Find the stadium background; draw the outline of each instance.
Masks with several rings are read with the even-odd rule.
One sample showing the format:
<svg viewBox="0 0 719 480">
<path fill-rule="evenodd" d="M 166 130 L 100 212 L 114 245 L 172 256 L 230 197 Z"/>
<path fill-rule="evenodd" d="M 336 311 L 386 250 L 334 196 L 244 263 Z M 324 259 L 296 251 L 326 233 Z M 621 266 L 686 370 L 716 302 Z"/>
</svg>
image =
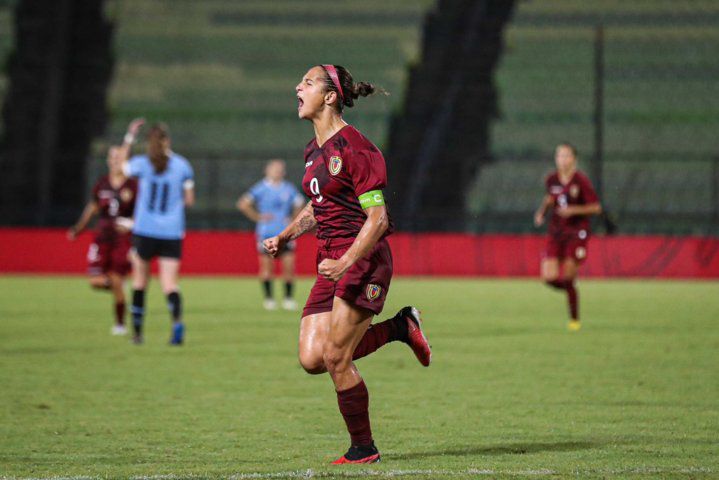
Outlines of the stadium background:
<svg viewBox="0 0 719 480">
<path fill-rule="evenodd" d="M 552 168 L 552 145 L 568 140 L 579 146 L 581 166 L 596 183 L 606 210 L 622 235 L 655 235 L 638 244 L 598 238 L 590 274 L 652 276 L 663 272 L 656 264 L 692 261 L 679 266 L 681 276 L 716 276 L 716 235 L 719 230 L 719 152 L 715 135 L 719 116 L 718 4 L 708 0 L 577 3 L 571 0 L 500 2 L 407 0 L 350 2 L 98 1 L 76 6 L 73 1 L 20 3 L 9 0 L 0 2 L 0 56 L 6 59 L 0 78 L 3 110 L 0 171 L 1 221 L 4 226 L 56 227 L 70 225 L 86 200 L 93 181 L 105 170 L 104 155 L 109 144 L 119 140 L 129 119 L 139 116 L 170 123 L 175 150 L 191 159 L 197 174 L 198 205 L 189 212 L 188 226 L 195 230 L 251 230 L 251 225 L 234 208 L 234 199 L 260 177 L 267 158 L 287 158 L 290 179 L 297 184 L 302 172 L 302 149 L 312 132 L 295 118 L 293 88 L 301 71 L 320 60 L 348 64 L 358 79 L 368 79 L 386 88 L 392 95 L 368 100 L 346 116 L 382 148 L 390 162 L 392 212 L 402 232 L 535 234 L 530 217 L 542 194 L 542 176 Z M 3 260 L 5 271 L 43 270 L 42 266 L 22 263 L 22 248 Z M 23 240 L 31 230 L 1 230 L 6 245 Z M 477 253 L 487 249 L 481 237 L 455 237 Z M 620 249 L 643 257 L 630 266 L 616 259 Z M 536 261 L 503 273 L 535 274 Z M 442 273 L 493 274 L 498 272 L 480 267 Z M 247 274 L 253 267 L 252 260 L 235 266 Z M 59 270 L 82 270 L 81 259 Z M 693 235 L 688 244 L 678 241 L 676 235 Z M 71 247 L 76 259 L 85 244 Z M 533 259 L 541 244 L 530 242 Z M 439 273 L 431 269 L 413 269 L 417 273 Z M 601 235 L 606 221 L 595 225 Z"/>
</svg>

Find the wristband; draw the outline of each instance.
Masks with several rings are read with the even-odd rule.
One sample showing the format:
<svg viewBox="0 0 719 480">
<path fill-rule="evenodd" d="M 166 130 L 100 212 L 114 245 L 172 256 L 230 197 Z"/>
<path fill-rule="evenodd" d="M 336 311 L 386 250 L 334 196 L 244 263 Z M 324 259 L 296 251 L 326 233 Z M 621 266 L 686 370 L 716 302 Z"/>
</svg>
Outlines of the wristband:
<svg viewBox="0 0 719 480">
<path fill-rule="evenodd" d="M 132 133 L 128 132 L 124 137 L 124 143 L 131 145 L 135 142 L 135 137 Z"/>
<path fill-rule="evenodd" d="M 380 206 L 385 205 L 385 201 L 381 190 L 374 190 L 365 193 L 359 196 L 358 199 L 362 208 L 365 209 L 375 206 Z"/>
</svg>

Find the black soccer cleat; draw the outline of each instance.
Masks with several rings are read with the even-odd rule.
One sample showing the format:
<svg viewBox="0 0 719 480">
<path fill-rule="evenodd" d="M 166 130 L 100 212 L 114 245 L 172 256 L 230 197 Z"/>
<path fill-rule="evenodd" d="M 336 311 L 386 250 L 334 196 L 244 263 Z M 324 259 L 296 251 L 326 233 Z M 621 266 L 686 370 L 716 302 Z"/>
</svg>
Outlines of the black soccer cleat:
<svg viewBox="0 0 719 480">
<path fill-rule="evenodd" d="M 338 459 L 332 462 L 333 465 L 350 464 L 363 464 L 376 463 L 380 461 L 380 454 L 373 441 L 368 445 L 352 445 L 347 452 L 347 453 Z"/>
</svg>

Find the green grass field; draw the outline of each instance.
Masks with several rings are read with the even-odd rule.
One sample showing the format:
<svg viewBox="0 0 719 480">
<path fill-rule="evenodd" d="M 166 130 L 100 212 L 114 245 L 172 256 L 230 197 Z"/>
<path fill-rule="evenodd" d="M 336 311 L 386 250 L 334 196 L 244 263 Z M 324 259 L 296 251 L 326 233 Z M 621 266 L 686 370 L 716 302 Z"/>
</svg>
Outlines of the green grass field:
<svg viewBox="0 0 719 480">
<path fill-rule="evenodd" d="M 719 476 L 719 331 L 719 284 L 710 282 L 584 281 L 580 284 L 585 325 L 580 333 L 566 332 L 564 298 L 533 281 L 397 279 L 392 288 L 386 314 L 414 301 L 423 309 L 428 335 L 434 347 L 433 366 L 421 368 L 405 345 L 392 344 L 358 363 L 370 390 L 373 430 L 384 461 L 374 467 L 332 468 L 327 463 L 342 453 L 349 443 L 328 376 L 306 376 L 295 360 L 298 314 L 268 313 L 259 307 L 259 286 L 251 279 L 184 278 L 188 343 L 180 349 L 167 346 L 168 316 L 156 282 L 150 292 L 146 345 L 136 348 L 126 338 L 110 337 L 109 296 L 89 291 L 81 277 L 4 277 L 0 278 L 0 478 L 287 478 L 332 477 L 493 478 L 520 477 L 639 478 L 660 477 L 707 478 Z M 311 283 L 302 281 L 297 296 L 303 300 Z"/>
</svg>

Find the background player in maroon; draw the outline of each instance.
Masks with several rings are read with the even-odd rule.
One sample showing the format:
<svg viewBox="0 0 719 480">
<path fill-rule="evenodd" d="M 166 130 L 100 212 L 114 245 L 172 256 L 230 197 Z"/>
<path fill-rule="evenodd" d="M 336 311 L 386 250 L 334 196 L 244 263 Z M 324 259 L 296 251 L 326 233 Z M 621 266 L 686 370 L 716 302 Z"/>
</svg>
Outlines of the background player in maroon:
<svg viewBox="0 0 719 480">
<path fill-rule="evenodd" d="M 373 352 L 386 343 L 396 340 L 407 342 L 423 365 L 429 365 L 431 358 L 430 348 L 422 332 L 419 312 L 413 307 L 404 307 L 394 318 L 370 326 L 373 316 L 382 310 L 392 275 L 392 256 L 386 238 L 393 230 L 382 192 L 386 184 L 386 166 L 381 152 L 358 131 L 342 119 L 343 107 L 352 107 L 356 98 L 374 93 L 372 84 L 354 83 L 347 69 L 334 65 L 324 65 L 311 68 L 296 87 L 299 118 L 312 121 L 316 137 L 305 148 L 305 172 L 302 188 L 312 200 L 280 235 L 266 240 L 264 244 L 269 254 L 276 255 L 286 243 L 315 228 L 319 242 L 317 257 L 317 277 L 304 309 L 300 328 L 299 359 L 304 369 L 311 374 L 329 373 L 335 386 L 339 406 L 351 438 L 351 446 L 347 453 L 334 463 L 369 463 L 379 461 L 380 456 L 373 442 L 369 418 L 369 396 L 366 386 L 353 361 Z"/>
<path fill-rule="evenodd" d="M 575 331 L 580 328 L 579 315 L 579 300 L 575 282 L 579 265 L 587 258 L 590 230 L 590 216 L 600 214 L 602 208 L 596 193 L 588 177 L 577 169 L 577 152 L 575 147 L 568 143 L 561 143 L 555 149 L 556 171 L 550 174 L 545 181 L 546 193 L 539 208 L 535 214 L 534 222 L 537 227 L 544 223 L 545 215 L 548 209 L 553 208 L 548 231 L 548 239 L 541 266 L 541 278 L 550 286 L 567 292 L 570 314 L 569 329 Z"/>
<path fill-rule="evenodd" d="M 131 246 L 131 236 L 132 220 L 137 192 L 137 180 L 124 176 L 122 164 L 130 149 L 131 142 L 126 142 L 121 146 L 111 146 L 107 156 L 108 174 L 98 180 L 92 190 L 92 197 L 85 207 L 78 221 L 68 231 L 68 238 L 73 241 L 87 226 L 95 216 L 99 215 L 95 238 L 88 251 L 87 257 L 89 265 L 88 271 L 90 284 L 93 288 L 112 291 L 114 299 L 115 324 L 112 329 L 113 335 L 124 335 L 126 331 L 124 320 L 126 307 L 123 285 L 124 279 L 130 271 L 129 250 Z M 132 138 L 141 124 L 132 123 L 128 132 L 133 134 L 125 138 Z"/>
</svg>

